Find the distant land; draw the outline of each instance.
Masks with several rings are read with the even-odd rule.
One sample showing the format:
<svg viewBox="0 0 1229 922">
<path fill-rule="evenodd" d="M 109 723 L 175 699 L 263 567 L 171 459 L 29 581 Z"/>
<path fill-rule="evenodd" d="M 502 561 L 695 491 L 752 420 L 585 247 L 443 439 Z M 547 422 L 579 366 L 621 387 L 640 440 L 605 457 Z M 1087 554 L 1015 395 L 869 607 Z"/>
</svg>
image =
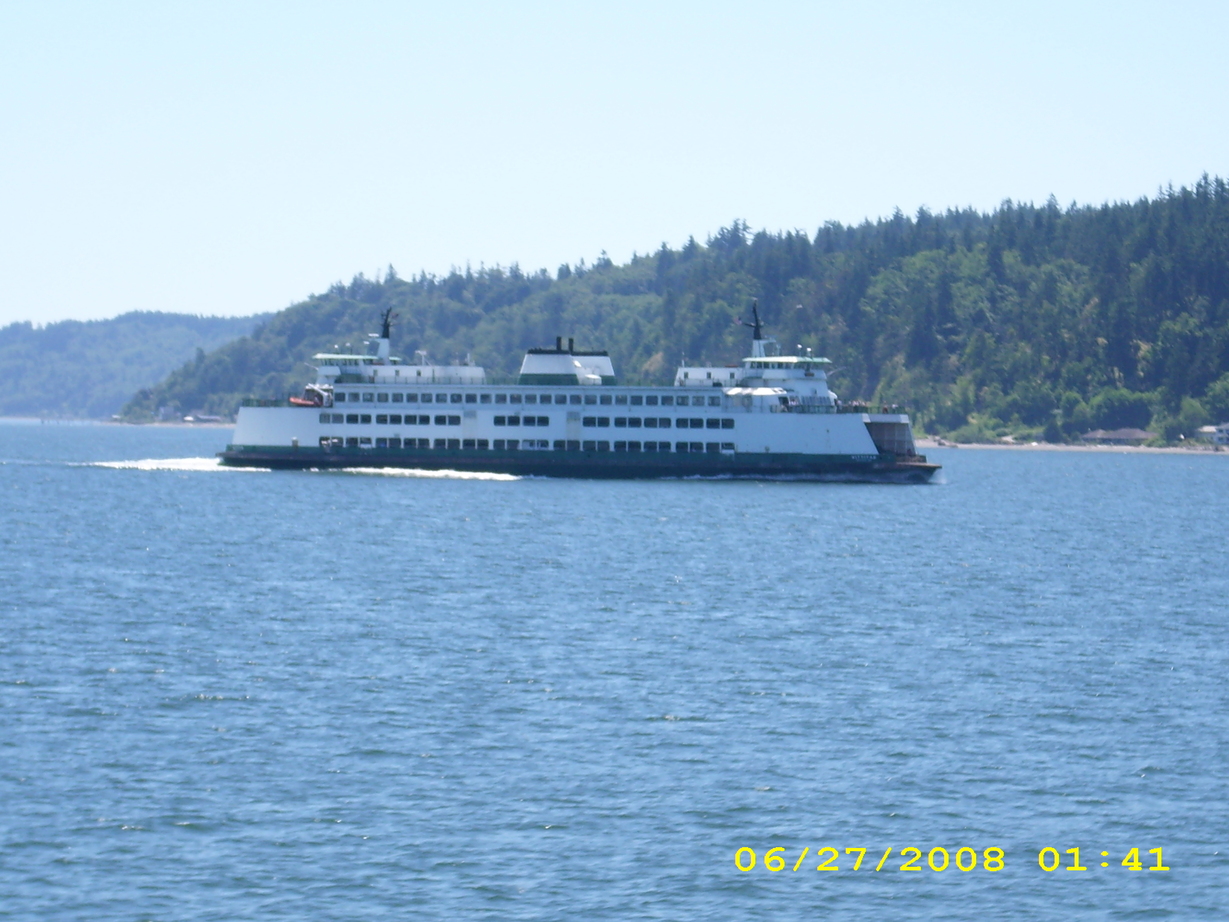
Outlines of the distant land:
<svg viewBox="0 0 1229 922">
<path fill-rule="evenodd" d="M 137 390 L 153 386 L 186 361 L 252 332 L 256 325 L 270 315 L 239 318 L 206 317 L 160 312 L 131 312 L 109 320 L 89 321 L 63 321 L 39 327 L 25 321 L 0 328 L 0 376 L 6 383 L 0 395 L 0 416 L 52 417 L 69 419 L 106 418 L 118 413 Z"/>
<path fill-rule="evenodd" d="M 517 265 L 402 278 L 392 269 L 373 280 L 361 275 L 275 314 L 249 334 L 198 356 L 131 400 L 122 412 L 130 420 L 152 420 L 162 407 L 232 416 L 244 396 L 283 398 L 311 378 L 311 354 L 349 342 L 358 349 L 386 306 L 398 312 L 392 347 L 405 358 L 423 349 L 439 360 L 469 355 L 497 380 L 513 376 L 525 348 L 552 344 L 557 335 L 574 337 L 578 347 L 608 349 L 623 383 L 664 383 L 678 361 L 735 362 L 747 351 L 748 333 L 737 321 L 757 298 L 768 330 L 789 350 L 809 347 L 833 360 L 832 385 L 841 396 L 910 406 L 921 429 L 960 441 L 988 441 L 1003 437 L 1069 442 L 1088 429 L 1149 428 L 1163 441 L 1189 437 L 1207 423 L 1229 420 L 1229 185 L 1207 175 L 1191 188 L 1167 189 L 1154 198 L 1099 206 L 1004 203 L 990 215 L 970 210 L 900 214 L 855 226 L 827 223 L 814 232 L 754 233 L 739 220 L 705 240 L 637 255 L 623 266 L 606 259 L 526 273 Z"/>
</svg>

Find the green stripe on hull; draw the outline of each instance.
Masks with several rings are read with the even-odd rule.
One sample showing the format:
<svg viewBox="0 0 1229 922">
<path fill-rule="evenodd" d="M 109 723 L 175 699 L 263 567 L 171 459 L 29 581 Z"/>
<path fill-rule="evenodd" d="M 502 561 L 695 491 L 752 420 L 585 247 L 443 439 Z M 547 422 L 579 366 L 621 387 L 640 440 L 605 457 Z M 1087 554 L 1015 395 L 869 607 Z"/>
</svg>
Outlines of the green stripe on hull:
<svg viewBox="0 0 1229 922">
<path fill-rule="evenodd" d="M 503 473 L 527 476 L 624 479 L 700 476 L 728 476 L 757 478 L 788 477 L 926 483 L 940 466 L 916 461 L 897 461 L 890 455 L 868 460 L 866 456 L 830 455 L 824 456 L 784 453 L 648 452 L 440 449 L 381 449 L 254 446 L 231 446 L 219 455 L 224 465 L 286 469 L 405 468 Z"/>
</svg>

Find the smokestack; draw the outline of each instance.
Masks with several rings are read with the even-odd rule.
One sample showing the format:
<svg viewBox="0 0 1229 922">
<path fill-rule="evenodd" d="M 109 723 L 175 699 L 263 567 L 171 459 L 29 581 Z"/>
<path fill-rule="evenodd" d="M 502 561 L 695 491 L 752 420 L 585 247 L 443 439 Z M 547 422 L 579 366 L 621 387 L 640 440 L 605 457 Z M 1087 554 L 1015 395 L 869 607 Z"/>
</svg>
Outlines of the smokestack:
<svg viewBox="0 0 1229 922">
<path fill-rule="evenodd" d="M 556 352 L 562 352 L 562 337 L 557 335 L 556 340 Z"/>
<path fill-rule="evenodd" d="M 574 353 L 574 338 L 569 337 L 568 342 L 568 349 L 569 353 Z"/>
</svg>

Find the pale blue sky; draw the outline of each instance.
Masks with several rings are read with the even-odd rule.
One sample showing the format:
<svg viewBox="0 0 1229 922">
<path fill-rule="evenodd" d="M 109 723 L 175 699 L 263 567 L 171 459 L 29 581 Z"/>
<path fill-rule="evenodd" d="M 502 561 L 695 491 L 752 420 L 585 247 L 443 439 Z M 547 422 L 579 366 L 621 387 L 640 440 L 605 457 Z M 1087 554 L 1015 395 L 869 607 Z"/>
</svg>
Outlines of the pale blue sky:
<svg viewBox="0 0 1229 922">
<path fill-rule="evenodd" d="M 0 321 L 106 317 L 134 309 L 239 315 L 281 308 L 336 281 L 393 264 L 402 275 L 481 263 L 550 268 L 607 251 L 613 259 L 706 235 L 740 217 L 754 228 L 815 230 L 822 222 L 969 205 L 988 211 L 1003 199 L 1099 202 L 1153 195 L 1162 184 L 1191 184 L 1204 172 L 1229 176 L 1229 4 L 1199 4 L 540 3 L 522 4 L 6 2 L 0 16 Z"/>
</svg>

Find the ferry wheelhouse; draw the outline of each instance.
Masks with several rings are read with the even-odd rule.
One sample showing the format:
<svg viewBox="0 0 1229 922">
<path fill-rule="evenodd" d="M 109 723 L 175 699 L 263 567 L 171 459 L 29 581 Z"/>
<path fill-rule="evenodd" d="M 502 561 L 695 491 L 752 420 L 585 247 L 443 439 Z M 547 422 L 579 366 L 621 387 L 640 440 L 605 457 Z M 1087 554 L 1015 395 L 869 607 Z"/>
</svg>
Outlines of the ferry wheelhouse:
<svg viewBox="0 0 1229 922">
<path fill-rule="evenodd" d="M 219 456 L 226 465 L 274 468 L 413 468 L 599 478 L 726 476 L 925 482 L 939 469 L 915 450 L 910 418 L 898 409 L 843 402 L 827 386 L 828 359 L 806 355 L 781 355 L 773 339 L 764 337 L 756 311 L 751 354 L 735 366 L 681 366 L 671 386 L 621 386 L 607 352 L 576 350 L 573 340 L 526 352 L 515 384 L 488 384 L 484 368 L 470 364 L 433 365 L 421 351 L 408 363 L 390 355 L 390 315 L 386 313 L 370 354 L 321 353 L 314 356 L 317 379 L 289 401 L 247 400 L 241 407 L 231 444 Z"/>
</svg>

